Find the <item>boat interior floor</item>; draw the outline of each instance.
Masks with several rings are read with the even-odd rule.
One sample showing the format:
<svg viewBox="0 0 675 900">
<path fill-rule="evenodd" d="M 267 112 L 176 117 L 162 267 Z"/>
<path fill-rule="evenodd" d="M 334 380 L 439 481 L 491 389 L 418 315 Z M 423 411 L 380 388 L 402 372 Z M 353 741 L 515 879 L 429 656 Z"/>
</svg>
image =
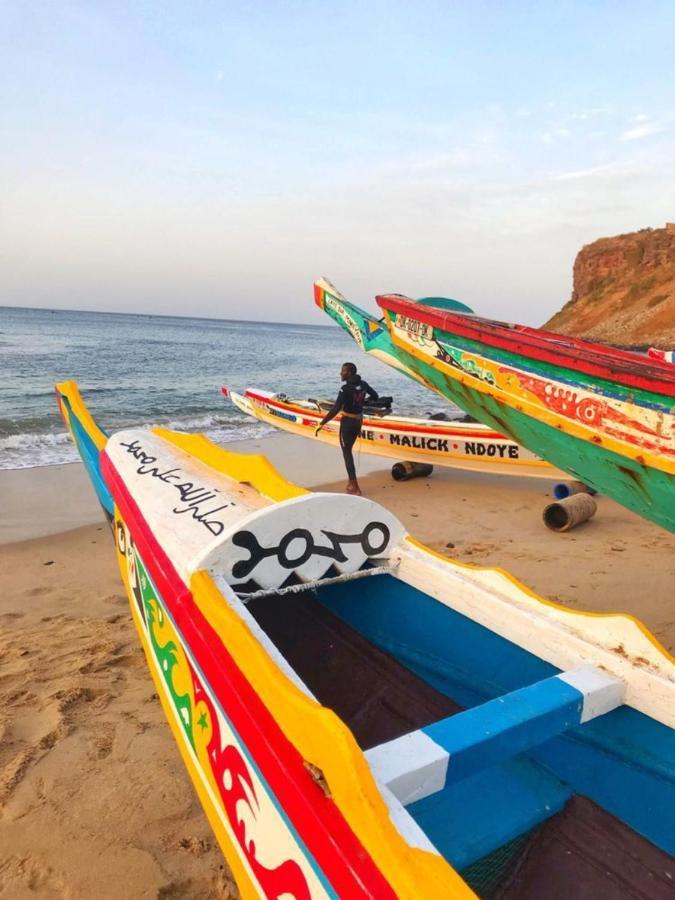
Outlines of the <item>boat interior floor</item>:
<svg viewBox="0 0 675 900">
<path fill-rule="evenodd" d="M 248 610 L 321 704 L 333 710 L 348 726 L 363 751 L 462 711 L 461 707 L 376 646 L 324 606 L 312 591 L 263 596 L 249 601 Z M 573 795 L 534 828 L 525 828 L 520 836 L 459 870 L 480 897 L 488 898 L 548 898 L 596 900 L 675 898 L 675 864 L 674 859 L 587 798 Z M 413 815 L 442 853 L 454 864 L 453 839 L 446 836 L 451 832 L 461 834 L 471 827 L 465 817 L 467 797 L 445 791 L 422 802 Z M 498 802 L 485 802 L 485 791 L 500 790 L 503 784 L 490 775 L 478 789 L 483 800 L 469 803 L 483 807 L 489 820 L 501 815 Z M 551 772 L 541 776 L 563 786 Z M 459 798 L 464 797 L 464 813 L 456 810 Z"/>
<path fill-rule="evenodd" d="M 498 889 L 488 895 L 495 900 L 540 900 L 546 898 L 565 900 L 626 900 L 632 898 L 643 900 L 671 900 L 675 895 L 675 860 L 587 798 L 573 795 L 563 810 L 533 832 Z"/>
<path fill-rule="evenodd" d="M 328 610 L 309 591 L 250 600 L 247 608 L 298 675 L 322 704 L 336 712 L 350 729 L 361 749 L 366 750 L 459 712 L 461 707 L 444 694 L 436 690 L 387 653 L 381 650 Z"/>
</svg>

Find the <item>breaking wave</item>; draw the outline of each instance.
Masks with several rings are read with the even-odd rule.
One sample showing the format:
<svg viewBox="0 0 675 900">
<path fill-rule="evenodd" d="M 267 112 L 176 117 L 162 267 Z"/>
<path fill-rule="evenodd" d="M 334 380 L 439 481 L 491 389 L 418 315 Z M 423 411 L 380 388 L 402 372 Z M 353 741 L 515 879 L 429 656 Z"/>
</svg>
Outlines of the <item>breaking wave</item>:
<svg viewBox="0 0 675 900">
<path fill-rule="evenodd" d="M 0 438 L 0 470 L 56 465 L 75 462 L 81 460 L 79 454 L 67 431 L 48 433 L 18 433 Z M 164 421 L 158 420 L 152 423 L 134 423 L 133 427 L 148 428 L 158 424 L 170 429 L 192 433 L 202 433 L 217 444 L 229 444 L 237 441 L 258 439 L 275 431 L 271 426 L 244 417 L 227 419 L 221 416 L 207 415 L 201 417 Z M 132 422 L 109 428 L 113 432 L 121 427 L 132 427 Z"/>
</svg>

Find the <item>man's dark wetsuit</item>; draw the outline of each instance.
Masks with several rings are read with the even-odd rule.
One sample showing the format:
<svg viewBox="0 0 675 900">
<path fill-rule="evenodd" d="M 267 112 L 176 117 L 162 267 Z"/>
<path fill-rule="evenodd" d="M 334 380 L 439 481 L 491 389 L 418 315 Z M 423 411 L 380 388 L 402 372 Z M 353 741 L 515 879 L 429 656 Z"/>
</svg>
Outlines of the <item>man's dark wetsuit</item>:
<svg viewBox="0 0 675 900">
<path fill-rule="evenodd" d="M 328 422 L 342 411 L 339 436 L 348 477 L 352 481 L 356 480 L 356 475 L 352 451 L 353 446 L 360 433 L 362 423 L 363 407 L 367 396 L 378 399 L 379 394 L 356 374 L 349 377 L 342 387 L 333 406 L 324 418 L 322 424 Z"/>
</svg>

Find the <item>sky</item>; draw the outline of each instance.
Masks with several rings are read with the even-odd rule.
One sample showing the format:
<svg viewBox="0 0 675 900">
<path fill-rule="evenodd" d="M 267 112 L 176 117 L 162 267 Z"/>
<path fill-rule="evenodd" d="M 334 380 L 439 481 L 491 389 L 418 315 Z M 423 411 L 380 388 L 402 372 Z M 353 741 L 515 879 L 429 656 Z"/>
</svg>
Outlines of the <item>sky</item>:
<svg viewBox="0 0 675 900">
<path fill-rule="evenodd" d="M 0 305 L 191 315 L 325 324 L 312 299 L 312 280 L 324 274 L 352 301 L 372 310 L 376 293 L 455 297 L 490 317 L 539 326 L 571 297 L 573 259 L 582 246 L 602 237 L 675 222 L 675 2 L 662 2 L 528 2 L 439 2 L 199 2 L 5 0 L 0 3 Z"/>
</svg>

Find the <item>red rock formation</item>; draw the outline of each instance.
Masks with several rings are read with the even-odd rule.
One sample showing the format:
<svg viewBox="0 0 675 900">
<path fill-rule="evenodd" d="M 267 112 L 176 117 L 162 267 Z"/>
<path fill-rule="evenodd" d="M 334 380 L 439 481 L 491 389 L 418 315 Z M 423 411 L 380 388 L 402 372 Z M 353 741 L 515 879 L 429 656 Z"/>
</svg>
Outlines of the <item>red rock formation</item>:
<svg viewBox="0 0 675 900">
<path fill-rule="evenodd" d="M 542 327 L 548 330 L 620 346 L 655 346 L 667 349 L 675 348 L 675 222 L 658 229 L 645 229 L 635 233 L 600 239 L 582 248 L 575 261 L 572 299 Z"/>
</svg>

